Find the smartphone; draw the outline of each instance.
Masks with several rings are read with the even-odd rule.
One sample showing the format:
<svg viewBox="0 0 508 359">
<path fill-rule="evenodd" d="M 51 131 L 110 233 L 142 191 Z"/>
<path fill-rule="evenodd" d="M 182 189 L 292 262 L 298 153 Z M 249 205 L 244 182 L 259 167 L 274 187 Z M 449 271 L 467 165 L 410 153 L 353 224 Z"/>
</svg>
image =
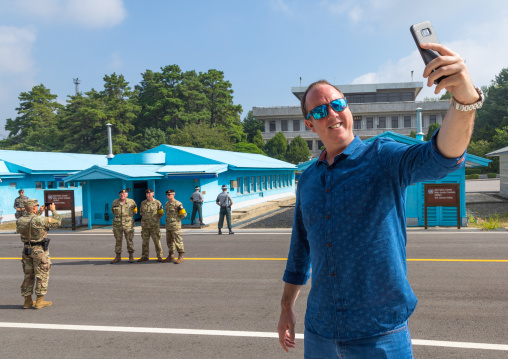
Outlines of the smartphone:
<svg viewBox="0 0 508 359">
<path fill-rule="evenodd" d="M 46 208 L 50 208 L 48 207 L 53 203 L 51 202 L 45 202 L 45 204 L 44 204 Z"/>
<path fill-rule="evenodd" d="M 428 21 L 415 24 L 410 27 L 410 31 L 413 37 L 418 49 L 426 66 L 430 62 L 436 58 L 440 56 L 437 52 L 429 49 L 425 49 L 421 48 L 420 44 L 425 43 L 439 43 L 437 36 L 430 22 Z M 435 84 L 437 84 L 443 79 L 448 76 L 443 76 L 434 81 Z"/>
</svg>

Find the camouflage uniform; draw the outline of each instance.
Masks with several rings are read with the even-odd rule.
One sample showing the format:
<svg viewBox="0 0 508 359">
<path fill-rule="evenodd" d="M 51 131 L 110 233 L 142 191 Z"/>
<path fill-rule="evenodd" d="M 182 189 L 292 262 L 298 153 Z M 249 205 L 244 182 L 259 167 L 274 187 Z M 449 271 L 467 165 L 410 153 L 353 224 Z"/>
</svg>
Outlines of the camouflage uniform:
<svg viewBox="0 0 508 359">
<path fill-rule="evenodd" d="M 28 197 L 24 196 L 25 195 L 21 195 L 17 197 L 14 202 L 14 207 L 16 210 L 15 214 L 15 218 L 18 219 L 27 213 L 26 212 L 24 209 L 22 211 L 18 211 L 17 208 L 24 208 L 24 201 L 28 200 Z"/>
<path fill-rule="evenodd" d="M 186 213 L 182 215 L 178 213 L 183 207 L 182 203 L 175 199 L 171 202 L 167 201 L 165 205 L 166 221 L 166 238 L 170 257 L 174 254 L 176 248 L 179 254 L 185 253 L 181 233 L 181 219 L 186 217 L 188 215 Z"/>
<path fill-rule="evenodd" d="M 35 294 L 38 296 L 44 296 L 47 292 L 51 261 L 50 259 L 49 250 L 44 251 L 42 242 L 46 237 L 48 228 L 56 228 L 60 226 L 61 222 L 61 217 L 56 211 L 52 211 L 52 217 L 43 217 L 39 215 L 31 213 L 27 213 L 17 220 L 17 226 L 21 237 L 21 241 L 25 243 L 22 253 L 22 263 L 24 274 L 24 280 L 21 286 L 21 295 L 25 297 L 32 295 L 34 284 L 35 281 Z M 31 247 L 33 252 L 29 255 L 25 255 L 25 248 Z"/>
<path fill-rule="evenodd" d="M 128 253 L 134 252 L 133 237 L 134 239 L 134 225 L 133 216 L 137 211 L 137 206 L 134 200 L 127 198 L 124 203 L 119 200 L 121 199 L 115 199 L 112 204 L 112 213 L 114 214 L 113 223 L 113 232 L 116 240 L 115 251 L 116 254 L 121 254 L 122 250 L 122 245 L 123 235 L 125 235 Z"/>
<path fill-rule="evenodd" d="M 149 258 L 149 240 L 151 235 L 155 246 L 155 250 L 158 258 L 162 258 L 163 253 L 161 244 L 161 240 L 160 217 L 163 211 L 161 202 L 155 199 L 151 201 L 145 200 L 140 204 L 140 215 L 142 216 L 141 223 L 142 231 L 141 229 L 142 245 L 142 258 Z"/>
</svg>

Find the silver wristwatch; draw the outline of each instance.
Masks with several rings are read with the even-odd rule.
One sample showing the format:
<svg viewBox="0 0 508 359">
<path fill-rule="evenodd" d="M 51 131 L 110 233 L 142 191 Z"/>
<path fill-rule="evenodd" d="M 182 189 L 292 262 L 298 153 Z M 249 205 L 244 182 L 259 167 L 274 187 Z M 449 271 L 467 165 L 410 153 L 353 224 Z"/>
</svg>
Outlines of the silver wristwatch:
<svg viewBox="0 0 508 359">
<path fill-rule="evenodd" d="M 485 99 L 485 97 L 483 93 L 480 88 L 475 88 L 478 93 L 480 97 L 478 101 L 472 104 L 468 105 L 464 105 L 456 101 L 454 97 L 452 97 L 451 104 L 456 110 L 463 111 L 470 111 L 475 110 L 481 108 Z"/>
</svg>

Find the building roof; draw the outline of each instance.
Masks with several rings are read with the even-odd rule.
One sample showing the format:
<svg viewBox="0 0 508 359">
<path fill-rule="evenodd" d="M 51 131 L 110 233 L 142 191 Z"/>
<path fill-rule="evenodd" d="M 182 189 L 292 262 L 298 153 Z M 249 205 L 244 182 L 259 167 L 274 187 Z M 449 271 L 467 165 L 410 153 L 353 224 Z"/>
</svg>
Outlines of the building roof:
<svg viewBox="0 0 508 359">
<path fill-rule="evenodd" d="M 0 160 L 4 162 L 6 166 L 11 172 L 38 173 L 71 173 L 85 169 L 95 165 L 103 165 L 107 164 L 107 159 L 105 155 L 80 154 L 56 152 L 40 152 L 24 151 L 0 150 Z"/>
<path fill-rule="evenodd" d="M 290 163 L 278 160 L 264 155 L 247 153 L 226 151 L 210 149 L 187 147 L 167 145 L 161 145 L 153 149 L 147 151 L 153 152 L 162 151 L 166 152 L 166 164 L 170 165 L 187 164 L 206 164 L 210 165 L 215 164 L 225 164 L 229 166 L 229 169 L 264 169 L 268 168 L 273 169 L 296 169 L 296 166 Z"/>
<path fill-rule="evenodd" d="M 398 142 L 410 145 L 425 142 L 408 136 L 407 136 L 396 133 L 389 131 L 387 131 L 379 135 L 364 140 L 364 142 L 372 142 L 377 138 L 382 137 L 391 138 Z M 486 167 L 492 160 L 487 159 L 467 153 L 466 156 L 466 164 L 465 164 L 467 168 L 478 167 Z M 298 165 L 298 172 L 302 171 L 309 167 L 311 164 L 317 161 L 317 158 L 311 160 Z M 508 152 L 508 146 L 504 149 Z"/>
<path fill-rule="evenodd" d="M 399 83 L 388 83 L 366 84 L 359 84 L 337 85 L 333 85 L 338 89 L 347 96 L 348 94 L 371 93 L 387 92 L 395 90 L 405 90 L 409 92 L 414 92 L 416 98 L 418 94 L 419 94 L 423 87 L 423 82 L 403 82 Z M 300 87 L 292 87 L 291 89 L 293 94 L 300 100 L 301 100 L 305 91 L 307 90 L 308 86 Z"/>
<path fill-rule="evenodd" d="M 128 180 L 139 179 L 143 180 L 164 178 L 164 175 L 157 172 L 157 170 L 162 167 L 159 165 L 109 165 L 99 166 L 95 165 L 87 169 L 74 174 L 65 178 L 65 182 L 74 181 L 96 180 L 101 179 L 119 179 Z"/>
<path fill-rule="evenodd" d="M 508 147 L 504 147 L 504 148 L 499 149 L 486 154 L 484 155 L 487 156 L 496 157 L 501 155 L 504 154 L 508 153 Z"/>
</svg>

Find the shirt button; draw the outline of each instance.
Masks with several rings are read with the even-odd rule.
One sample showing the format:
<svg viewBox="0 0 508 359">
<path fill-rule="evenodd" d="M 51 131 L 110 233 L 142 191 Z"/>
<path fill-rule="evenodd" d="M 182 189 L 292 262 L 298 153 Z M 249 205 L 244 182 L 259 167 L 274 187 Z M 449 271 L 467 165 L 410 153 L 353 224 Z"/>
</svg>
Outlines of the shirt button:
<svg viewBox="0 0 508 359">
<path fill-rule="evenodd" d="M 331 189 L 326 189 L 326 192 L 329 192 L 330 190 Z"/>
<path fill-rule="evenodd" d="M 333 245 L 331 243 L 327 243 L 327 246 L 330 247 Z"/>
<path fill-rule="evenodd" d="M 331 219 L 329 218 L 332 216 L 328 215 L 326 217 L 327 219 Z"/>
<path fill-rule="evenodd" d="M 332 271 L 331 276 L 334 277 L 335 275 L 334 271 L 333 273 Z"/>
<path fill-rule="evenodd" d="M 331 170 L 331 166 L 330 166 L 326 168 L 329 170 Z"/>
</svg>

